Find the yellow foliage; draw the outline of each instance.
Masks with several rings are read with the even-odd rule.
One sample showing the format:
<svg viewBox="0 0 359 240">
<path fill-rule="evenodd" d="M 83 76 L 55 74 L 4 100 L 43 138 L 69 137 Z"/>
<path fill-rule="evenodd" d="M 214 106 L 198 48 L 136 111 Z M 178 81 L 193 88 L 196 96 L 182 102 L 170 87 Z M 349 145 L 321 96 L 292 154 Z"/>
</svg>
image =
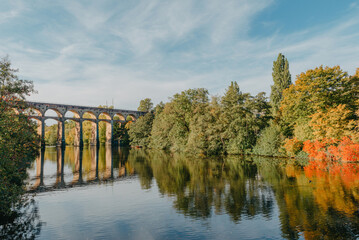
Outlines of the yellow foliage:
<svg viewBox="0 0 359 240">
<path fill-rule="evenodd" d="M 320 110 L 316 113 L 311 116 L 311 120 L 309 124 L 313 130 L 313 134 L 315 139 L 322 139 L 327 138 L 340 139 L 345 136 L 351 136 L 355 134 L 354 129 L 356 125 L 356 121 L 349 119 L 352 113 L 349 109 L 347 109 L 345 104 L 341 104 L 337 106 L 330 108 L 327 110 Z"/>
</svg>

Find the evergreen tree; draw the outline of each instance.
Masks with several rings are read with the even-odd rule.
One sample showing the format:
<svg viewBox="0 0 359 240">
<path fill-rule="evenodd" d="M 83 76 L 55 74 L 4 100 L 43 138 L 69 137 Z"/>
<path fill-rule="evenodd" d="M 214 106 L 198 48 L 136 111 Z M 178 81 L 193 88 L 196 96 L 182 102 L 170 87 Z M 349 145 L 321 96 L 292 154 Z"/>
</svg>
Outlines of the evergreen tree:
<svg viewBox="0 0 359 240">
<path fill-rule="evenodd" d="M 280 53 L 279 54 L 277 60 L 273 62 L 273 70 L 272 75 L 274 84 L 271 87 L 270 104 L 272 108 L 272 115 L 274 118 L 277 114 L 281 100 L 282 100 L 283 90 L 287 88 L 292 84 L 291 80 L 291 76 L 289 70 L 289 65 L 288 61 L 285 57 L 285 56 Z"/>
</svg>

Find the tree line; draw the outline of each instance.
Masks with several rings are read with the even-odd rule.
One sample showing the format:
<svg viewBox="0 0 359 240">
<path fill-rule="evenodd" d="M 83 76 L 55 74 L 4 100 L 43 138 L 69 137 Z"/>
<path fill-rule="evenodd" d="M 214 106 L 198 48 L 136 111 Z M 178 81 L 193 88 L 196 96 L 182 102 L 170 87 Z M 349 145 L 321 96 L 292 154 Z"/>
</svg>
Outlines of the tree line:
<svg viewBox="0 0 359 240">
<path fill-rule="evenodd" d="M 191 89 L 176 94 L 166 103 L 161 103 L 154 107 L 150 99 L 143 99 L 138 110 L 149 112 L 144 116 L 139 118 L 129 129 L 130 144 L 136 146 L 202 155 L 231 154 L 253 154 L 271 156 L 278 156 L 303 157 L 326 154 L 327 158 L 334 157 L 332 153 L 336 148 L 338 159 L 359 160 L 359 132 L 358 128 L 359 106 L 358 94 L 359 90 L 359 67 L 352 77 L 338 66 L 330 67 L 320 66 L 297 75 L 294 83 L 292 83 L 288 60 L 280 53 L 273 63 L 273 82 L 269 99 L 262 92 L 254 96 L 248 93 L 243 93 L 240 89 L 237 82 L 231 82 L 223 96 L 209 96 L 208 90 L 203 88 Z M 337 148 L 341 144 L 345 144 L 343 148 Z"/>
</svg>

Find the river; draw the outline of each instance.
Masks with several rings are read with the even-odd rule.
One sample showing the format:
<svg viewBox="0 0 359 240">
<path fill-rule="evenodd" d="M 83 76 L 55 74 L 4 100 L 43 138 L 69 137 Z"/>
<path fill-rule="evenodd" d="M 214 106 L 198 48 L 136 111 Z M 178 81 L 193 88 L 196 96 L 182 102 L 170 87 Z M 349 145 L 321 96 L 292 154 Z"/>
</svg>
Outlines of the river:
<svg viewBox="0 0 359 240">
<path fill-rule="evenodd" d="M 28 191 L 33 200 L 33 209 L 27 216 L 33 216 L 27 229 L 38 239 L 322 239 L 355 239 L 359 237 L 359 174 L 346 174 L 342 169 L 335 175 L 333 171 L 304 167 L 292 160 L 270 158 L 234 156 L 206 158 L 197 158 L 180 155 L 172 155 L 157 151 L 146 151 L 141 149 L 111 148 L 103 146 L 81 149 L 67 146 L 65 150 L 47 147 L 29 169 Z"/>
</svg>

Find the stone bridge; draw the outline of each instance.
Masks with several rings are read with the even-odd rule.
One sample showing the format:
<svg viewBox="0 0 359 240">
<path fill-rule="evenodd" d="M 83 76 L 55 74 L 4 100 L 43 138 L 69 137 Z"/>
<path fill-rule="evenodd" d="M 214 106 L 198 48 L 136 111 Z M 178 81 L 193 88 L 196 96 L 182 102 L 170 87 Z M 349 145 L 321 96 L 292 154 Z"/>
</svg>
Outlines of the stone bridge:
<svg viewBox="0 0 359 240">
<path fill-rule="evenodd" d="M 127 122 L 128 120 L 135 121 L 139 117 L 145 114 L 145 112 L 136 111 L 119 109 L 104 108 L 83 106 L 60 104 L 26 101 L 29 107 L 25 112 L 31 118 L 36 120 L 38 124 L 38 132 L 42 140 L 42 145 L 44 145 L 45 129 L 45 121 L 48 119 L 52 119 L 58 121 L 57 145 L 62 146 L 66 146 L 65 137 L 65 121 L 70 120 L 75 121 L 76 125 L 74 144 L 76 146 L 83 146 L 83 128 L 82 123 L 89 120 L 92 124 L 92 132 L 90 141 L 90 145 L 99 145 L 99 122 L 104 121 L 106 124 L 106 144 L 113 144 L 113 128 L 114 124 L 121 124 Z M 45 115 L 48 110 L 53 110 L 57 116 L 47 116 Z M 72 116 L 65 116 L 70 114 Z"/>
</svg>

